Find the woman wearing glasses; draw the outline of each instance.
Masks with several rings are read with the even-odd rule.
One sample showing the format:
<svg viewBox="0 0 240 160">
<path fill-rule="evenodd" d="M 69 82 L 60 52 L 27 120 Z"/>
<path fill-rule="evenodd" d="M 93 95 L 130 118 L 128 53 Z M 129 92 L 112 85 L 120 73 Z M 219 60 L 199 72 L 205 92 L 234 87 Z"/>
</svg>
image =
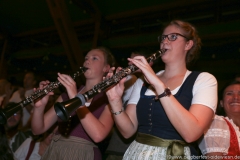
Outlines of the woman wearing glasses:
<svg viewBox="0 0 240 160">
<path fill-rule="evenodd" d="M 187 64 L 196 58 L 201 47 L 201 41 L 195 28 L 191 24 L 178 20 L 170 22 L 164 29 L 162 36 L 159 36 L 160 48 L 166 52 L 160 57 L 165 64 L 165 69 L 155 74 L 144 57 L 140 56 L 128 60 L 136 65 L 143 72 L 145 81 L 138 79 L 136 82 L 126 110 L 122 110 L 122 105 L 121 96 L 123 92 L 124 84 L 124 78 L 120 83 L 110 90 L 107 93 L 116 125 L 121 133 L 125 138 L 129 138 L 137 131 L 137 136 L 135 140 L 124 154 L 124 159 L 155 159 L 159 160 L 172 159 L 194 159 L 198 157 L 190 156 L 197 154 L 192 143 L 199 139 L 210 123 L 216 109 L 217 103 L 217 82 L 214 76 L 206 72 L 202 72 L 188 71 Z"/>
</svg>

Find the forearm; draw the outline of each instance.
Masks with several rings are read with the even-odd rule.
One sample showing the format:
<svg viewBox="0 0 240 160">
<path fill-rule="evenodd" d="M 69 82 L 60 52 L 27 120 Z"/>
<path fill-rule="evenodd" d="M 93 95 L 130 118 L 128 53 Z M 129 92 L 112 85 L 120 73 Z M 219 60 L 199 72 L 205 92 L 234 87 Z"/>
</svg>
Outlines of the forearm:
<svg viewBox="0 0 240 160">
<path fill-rule="evenodd" d="M 137 129 L 137 125 L 134 125 L 134 124 L 131 120 L 126 112 L 122 112 L 122 113 L 123 114 L 114 116 L 114 120 L 117 127 L 120 132 L 124 138 L 129 138 L 131 137 L 136 133 Z"/>
<path fill-rule="evenodd" d="M 44 107 L 40 108 L 38 108 L 34 107 L 33 110 L 33 112 L 31 122 L 31 126 L 33 134 L 36 135 L 42 134 L 44 131 L 43 132 L 44 128 Z"/>
<path fill-rule="evenodd" d="M 34 108 L 33 113 L 32 121 L 31 126 L 32 124 L 32 130 L 34 134 L 41 134 L 45 132 L 53 125 L 57 122 L 57 118 L 58 118 L 55 111 L 53 105 L 44 115 L 44 107 L 40 108 Z"/>
<path fill-rule="evenodd" d="M 206 127 L 207 127 L 211 120 L 214 114 L 212 110 L 208 108 L 201 105 L 193 105 L 191 106 L 189 111 L 184 108 L 175 98 L 174 96 L 169 96 L 171 97 L 164 97 L 160 99 L 160 103 L 162 104 L 165 111 L 168 117 L 172 124 L 179 133 L 183 138 L 184 140 L 188 142 L 192 142 L 196 140 L 203 134 Z"/>
<path fill-rule="evenodd" d="M 83 127 L 87 133 L 91 138 L 95 142 L 97 143 L 101 141 L 105 138 L 106 138 L 110 131 L 113 125 L 113 120 L 108 106 L 107 105 L 98 120 L 90 111 L 89 111 L 87 107 L 83 107 L 78 109 L 77 112 L 77 114 Z"/>
<path fill-rule="evenodd" d="M 130 137 L 136 132 L 137 128 L 137 123 L 138 125 L 136 118 L 136 105 L 130 104 L 132 105 L 128 105 L 128 107 L 123 111 L 119 114 L 115 115 L 114 113 L 113 115 L 114 120 L 117 127 L 120 132 L 125 138 L 129 138 Z M 110 107 L 112 108 L 112 112 L 115 113 L 121 111 L 123 106 L 122 101 L 120 100 L 116 103 L 110 105 L 115 107 Z M 131 116 L 132 118 L 132 119 L 130 118 Z"/>
</svg>

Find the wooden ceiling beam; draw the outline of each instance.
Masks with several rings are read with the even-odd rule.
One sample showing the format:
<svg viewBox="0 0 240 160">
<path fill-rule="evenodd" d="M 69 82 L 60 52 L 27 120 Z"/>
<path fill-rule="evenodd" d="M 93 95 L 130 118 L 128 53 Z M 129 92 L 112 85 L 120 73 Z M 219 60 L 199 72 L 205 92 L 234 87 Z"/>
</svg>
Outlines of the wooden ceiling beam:
<svg viewBox="0 0 240 160">
<path fill-rule="evenodd" d="M 197 6 L 198 4 L 207 2 L 209 3 L 214 1 L 216 0 L 196 0 L 192 1 L 186 0 L 182 0 L 180 1 L 176 1 L 164 4 L 165 5 L 160 5 L 148 7 L 136 9 L 134 10 L 123 12 L 106 16 L 105 17 L 106 20 L 113 20 L 118 19 L 127 18 L 135 16 L 139 16 L 139 15 L 151 13 L 156 12 L 166 12 L 167 9 L 167 12 L 171 12 L 171 9 L 177 9 L 181 7 L 183 7 L 187 9 L 190 6 Z"/>
<path fill-rule="evenodd" d="M 91 0 L 74 0 L 75 3 L 81 8 L 87 11 L 87 13 L 88 13 L 94 18 L 95 22 L 93 38 L 92 47 L 95 48 L 97 47 L 98 43 L 99 34 L 101 30 L 100 28 L 101 26 L 102 14 L 101 12 L 95 3 Z"/>
<path fill-rule="evenodd" d="M 49 7 L 50 12 L 54 21 L 55 25 L 57 29 L 64 48 L 65 50 L 72 69 L 75 70 L 80 66 L 82 66 L 83 62 L 83 54 L 80 48 L 80 47 L 77 35 L 75 31 L 72 23 L 70 19 L 70 15 L 69 14 L 64 0 L 46 0 Z"/>
</svg>

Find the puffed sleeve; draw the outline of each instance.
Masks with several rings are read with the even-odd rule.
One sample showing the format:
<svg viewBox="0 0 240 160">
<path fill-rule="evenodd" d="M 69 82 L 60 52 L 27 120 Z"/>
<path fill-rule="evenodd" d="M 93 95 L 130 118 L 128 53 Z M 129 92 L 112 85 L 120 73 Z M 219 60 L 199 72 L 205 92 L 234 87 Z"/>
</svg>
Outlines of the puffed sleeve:
<svg viewBox="0 0 240 160">
<path fill-rule="evenodd" d="M 199 147 L 203 155 L 213 152 L 219 152 L 224 154 L 225 156 L 228 152 L 228 150 L 230 146 L 230 133 L 229 128 L 226 122 L 223 118 L 223 117 L 215 115 L 215 116 L 211 124 L 211 125 L 207 131 L 204 135 L 204 136 L 199 142 Z"/>
<path fill-rule="evenodd" d="M 134 84 L 132 92 L 130 98 L 128 102 L 128 104 L 137 104 L 140 98 L 140 93 L 143 83 L 144 83 L 142 78 L 138 78 Z"/>
<path fill-rule="evenodd" d="M 193 89 L 193 95 L 192 104 L 201 104 L 206 106 L 213 110 L 214 114 L 215 113 L 217 105 L 218 97 L 217 93 L 218 93 L 217 89 L 218 87 L 216 78 L 211 74 L 206 72 L 202 72 L 198 77 L 195 82 Z"/>
</svg>

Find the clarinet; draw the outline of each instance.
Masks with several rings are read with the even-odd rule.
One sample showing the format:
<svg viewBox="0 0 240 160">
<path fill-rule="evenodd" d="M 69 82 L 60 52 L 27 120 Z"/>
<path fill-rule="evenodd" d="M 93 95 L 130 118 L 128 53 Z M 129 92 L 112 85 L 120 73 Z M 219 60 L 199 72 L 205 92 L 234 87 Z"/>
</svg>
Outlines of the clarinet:
<svg viewBox="0 0 240 160">
<path fill-rule="evenodd" d="M 40 90 L 36 90 L 34 93 L 27 97 L 25 99 L 13 106 L 3 109 L 0 110 L 0 124 L 5 124 L 8 118 L 21 109 L 30 104 L 33 102 L 35 102 L 40 99 L 47 95 L 50 91 L 51 92 L 57 88 L 62 84 L 57 80 L 57 81 L 49 83 L 46 87 Z M 86 67 L 80 67 L 79 70 L 72 75 L 71 76 L 74 80 L 79 76 L 84 73 L 87 69 Z"/>
<path fill-rule="evenodd" d="M 83 94 L 77 94 L 75 98 L 69 100 L 64 102 L 58 102 L 54 104 L 54 108 L 56 113 L 58 117 L 64 121 L 67 121 L 70 116 L 73 112 L 87 101 L 92 98 L 99 93 L 106 90 L 116 84 L 122 79 L 128 75 L 129 75 L 138 70 L 138 67 L 133 64 L 132 64 L 127 67 L 123 69 L 122 69 L 117 73 L 112 76 L 113 77 L 108 78 L 97 84 L 90 90 L 86 92 Z M 159 50 L 158 52 L 153 54 L 149 57 L 147 59 L 148 63 L 152 62 L 161 56 L 163 55 L 166 50 Z"/>
</svg>

